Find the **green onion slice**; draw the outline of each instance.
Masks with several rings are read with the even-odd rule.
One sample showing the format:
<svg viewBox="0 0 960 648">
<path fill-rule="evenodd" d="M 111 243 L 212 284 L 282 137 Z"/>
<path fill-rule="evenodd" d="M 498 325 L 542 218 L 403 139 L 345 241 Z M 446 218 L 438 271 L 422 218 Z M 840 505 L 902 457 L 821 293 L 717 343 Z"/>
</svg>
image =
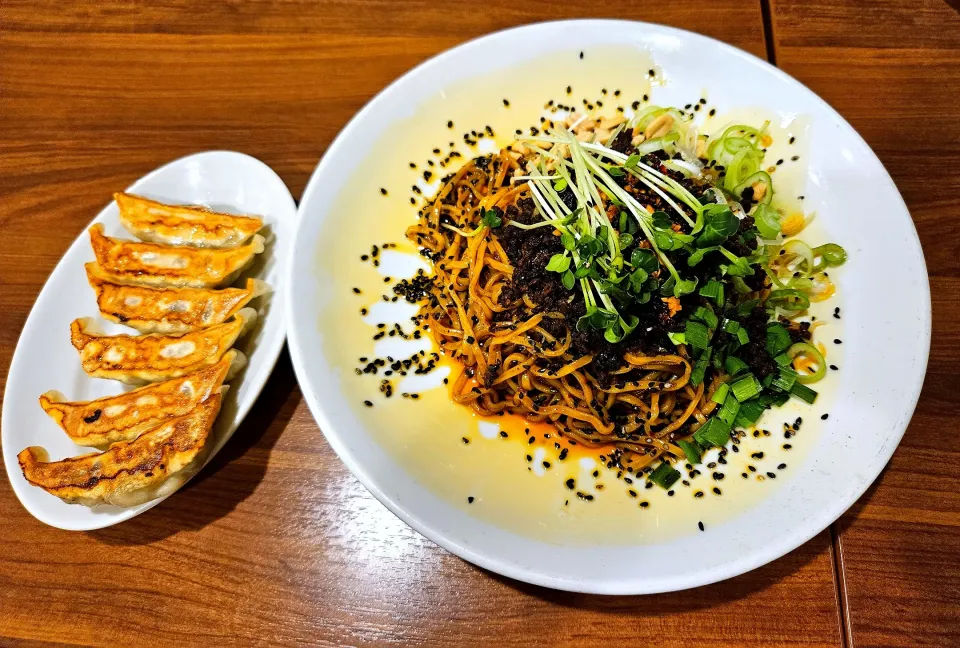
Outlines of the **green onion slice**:
<svg viewBox="0 0 960 648">
<path fill-rule="evenodd" d="M 826 363 L 824 358 L 818 349 L 812 345 L 807 343 L 795 343 L 786 352 L 791 361 L 798 355 L 810 356 L 816 366 L 814 373 L 809 374 L 797 373 L 797 379 L 800 383 L 807 384 L 817 382 L 825 376 L 826 372 Z"/>
<path fill-rule="evenodd" d="M 790 390 L 790 394 L 804 401 L 809 404 L 813 404 L 815 401 L 818 394 L 816 391 L 797 381 Z"/>
<path fill-rule="evenodd" d="M 681 474 L 668 463 L 663 462 L 649 475 L 648 480 L 665 489 L 669 489 L 674 483 L 680 479 Z"/>
<path fill-rule="evenodd" d="M 684 452 L 689 463 L 694 464 L 699 464 L 703 458 L 698 444 L 687 440 L 680 440 L 676 443 Z"/>
</svg>

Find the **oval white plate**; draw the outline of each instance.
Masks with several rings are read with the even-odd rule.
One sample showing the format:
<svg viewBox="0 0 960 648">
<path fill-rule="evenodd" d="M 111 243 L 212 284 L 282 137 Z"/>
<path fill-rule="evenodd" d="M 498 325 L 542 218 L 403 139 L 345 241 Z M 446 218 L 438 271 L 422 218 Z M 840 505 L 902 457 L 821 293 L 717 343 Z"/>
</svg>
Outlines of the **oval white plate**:
<svg viewBox="0 0 960 648">
<path fill-rule="evenodd" d="M 570 21 L 535 25 L 497 33 L 458 47 L 418 67 L 387 88 L 351 121 L 324 156 L 305 191 L 289 281 L 294 298 L 289 301 L 290 351 L 304 395 L 326 438 L 348 467 L 378 499 L 419 532 L 467 560 L 510 577 L 554 588 L 596 593 L 652 593 L 692 587 L 735 576 L 773 560 L 807 541 L 840 516 L 876 478 L 898 444 L 914 409 L 925 370 L 930 338 L 929 286 L 919 240 L 902 199 L 878 159 L 854 130 L 820 98 L 783 72 L 746 53 L 703 36 L 656 25 L 615 21 Z M 324 351 L 324 331 L 317 328 L 321 306 L 338 278 L 314 276 L 318 235 L 339 191 L 378 139 L 400 118 L 411 115 L 426 98 L 438 101 L 445 87 L 548 54 L 612 44 L 646 48 L 671 82 L 653 96 L 657 103 L 671 104 L 672 97 L 710 96 L 711 103 L 728 108 L 760 107 L 783 116 L 802 114 L 811 120 L 806 202 L 835 239 L 847 246 L 851 260 L 840 277 L 844 304 L 845 360 L 835 404 L 818 441 L 785 485 L 732 522 L 659 545 L 583 547 L 559 546 L 518 536 L 467 514 L 418 485 L 416 478 L 384 452 L 345 401 L 345 392 Z M 358 213 L 349 215 L 361 228 L 378 214 Z"/>
<path fill-rule="evenodd" d="M 163 498 L 128 508 L 105 506 L 93 508 L 67 504 L 24 480 L 16 455 L 27 446 L 38 445 L 47 448 L 54 460 L 90 451 L 75 445 L 41 409 L 37 397 L 49 389 L 59 390 L 72 400 L 88 400 L 119 393 L 126 389 L 118 382 L 87 377 L 81 367 L 78 354 L 69 341 L 69 324 L 79 316 L 99 316 L 94 294 L 87 282 L 83 264 L 94 260 L 86 228 L 65 254 L 42 289 L 25 324 L 8 372 L 2 412 L 2 445 L 5 468 L 17 496 L 32 515 L 50 525 L 69 530 L 89 530 L 105 527 L 128 519 L 158 504 Z M 285 340 L 284 312 L 287 299 L 285 280 L 297 215 L 296 206 L 284 182 L 267 166 L 251 156 L 229 151 L 212 151 L 187 156 L 160 167 L 131 185 L 128 191 L 173 204 L 199 204 L 227 212 L 263 215 L 266 225 L 267 247 L 244 276 L 255 276 L 269 283 L 273 291 L 253 302 L 261 316 L 256 326 L 236 346 L 248 356 L 248 365 L 232 382 L 215 427 L 217 438 L 211 457 L 224 445 L 250 409 L 274 367 Z M 133 239 L 120 225 L 118 208 L 112 201 L 92 222 L 104 224 L 107 235 Z M 107 332 L 135 334 L 131 329 L 99 320 Z"/>
</svg>

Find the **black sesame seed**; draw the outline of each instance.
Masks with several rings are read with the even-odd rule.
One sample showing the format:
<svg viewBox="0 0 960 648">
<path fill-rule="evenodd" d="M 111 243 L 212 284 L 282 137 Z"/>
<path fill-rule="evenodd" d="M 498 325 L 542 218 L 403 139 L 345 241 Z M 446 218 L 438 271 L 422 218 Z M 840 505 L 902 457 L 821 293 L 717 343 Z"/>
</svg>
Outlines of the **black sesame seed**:
<svg viewBox="0 0 960 648">
<path fill-rule="evenodd" d="M 828 366 L 831 370 L 836 371 L 838 370 L 838 367 L 835 365 L 832 364 Z"/>
<path fill-rule="evenodd" d="M 700 531 L 704 531 L 705 529 L 704 525 L 702 521 L 699 521 L 698 523 L 698 527 Z"/>
<path fill-rule="evenodd" d="M 573 490 L 575 487 L 575 481 L 573 478 L 569 478 L 571 479 L 566 480 L 565 484 L 568 489 Z"/>
<path fill-rule="evenodd" d="M 387 190 L 384 188 L 380 188 L 380 193 L 385 196 L 388 194 Z"/>
<path fill-rule="evenodd" d="M 361 294 L 361 290 L 358 288 L 356 287 L 352 288 L 352 289 L 355 294 Z"/>
<path fill-rule="evenodd" d="M 777 467 L 778 470 L 783 470 L 786 468 L 786 464 L 784 463 L 780 463 Z"/>
<path fill-rule="evenodd" d="M 372 401 L 366 400 L 364 401 L 364 405 L 368 407 L 372 407 L 373 405 Z"/>
<path fill-rule="evenodd" d="M 506 438 L 508 437 L 508 433 L 505 431 L 500 431 L 500 435 L 502 438 Z"/>
<path fill-rule="evenodd" d="M 579 53 L 579 57 L 581 60 L 584 59 L 584 52 L 582 51 Z"/>
<path fill-rule="evenodd" d="M 827 413 L 825 413 L 820 416 L 821 420 L 827 420 L 829 416 L 829 414 Z"/>
<path fill-rule="evenodd" d="M 473 496 L 469 496 L 467 499 L 468 503 L 471 504 L 473 503 L 475 498 Z"/>
</svg>

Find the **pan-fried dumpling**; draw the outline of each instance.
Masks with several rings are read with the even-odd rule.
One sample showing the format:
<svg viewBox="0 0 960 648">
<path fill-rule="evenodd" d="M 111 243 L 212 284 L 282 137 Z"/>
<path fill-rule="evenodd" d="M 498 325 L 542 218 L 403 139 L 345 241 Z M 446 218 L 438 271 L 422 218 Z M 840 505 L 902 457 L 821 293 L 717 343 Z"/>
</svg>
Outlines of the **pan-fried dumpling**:
<svg viewBox="0 0 960 648">
<path fill-rule="evenodd" d="M 201 329 L 180 335 L 167 335 L 153 334 L 137 336 L 123 335 L 102 335 L 93 331 L 93 318 L 80 318 L 71 323 L 71 342 L 80 353 L 82 366 L 86 373 L 94 377 L 105 378 L 136 385 L 148 382 L 158 382 L 186 375 L 218 362 L 233 345 L 237 338 L 251 326 L 256 317 L 256 310 L 245 307 L 229 322 Z"/>
<path fill-rule="evenodd" d="M 212 426 L 220 409 L 221 394 L 216 392 L 189 414 L 169 421 L 143 434 L 135 440 L 115 443 L 107 451 L 51 462 L 44 448 L 36 446 L 26 448 L 18 456 L 18 461 L 27 481 L 68 502 L 88 505 L 107 504 L 131 506 L 173 493 L 202 467 L 213 444 Z"/>
<path fill-rule="evenodd" d="M 83 446 L 104 446 L 115 442 L 135 439 L 143 433 L 168 421 L 188 414 L 214 393 L 218 393 L 239 352 L 231 350 L 217 363 L 184 377 L 150 385 L 128 392 L 87 402 L 65 402 L 63 395 L 53 391 L 43 394 L 39 399 L 42 407 L 76 444 Z"/>
<path fill-rule="evenodd" d="M 249 278 L 245 288 L 228 288 L 220 290 L 191 288 L 155 288 L 135 285 L 131 286 L 112 282 L 96 263 L 87 263 L 86 267 L 89 283 L 96 293 L 97 301 L 101 314 L 105 319 L 131 327 L 143 333 L 183 333 L 201 327 L 225 322 L 254 298 L 264 293 L 269 288 L 265 282 Z"/>
<path fill-rule="evenodd" d="M 90 229 L 91 243 L 98 263 L 102 271 L 111 281 L 151 286 L 212 288 L 228 284 L 264 250 L 264 238 L 256 234 L 248 244 L 234 249 L 203 249 L 188 247 L 173 247 L 152 243 L 125 241 L 104 236 L 102 224 L 95 224 Z"/>
<path fill-rule="evenodd" d="M 244 243 L 264 226 L 260 218 L 225 214 L 194 206 L 175 206 L 167 205 L 138 196 L 124 193 L 115 193 L 114 197 L 119 208 L 121 224 L 133 235 L 144 241 L 173 245 L 185 245 L 208 248 L 234 248 Z"/>
</svg>

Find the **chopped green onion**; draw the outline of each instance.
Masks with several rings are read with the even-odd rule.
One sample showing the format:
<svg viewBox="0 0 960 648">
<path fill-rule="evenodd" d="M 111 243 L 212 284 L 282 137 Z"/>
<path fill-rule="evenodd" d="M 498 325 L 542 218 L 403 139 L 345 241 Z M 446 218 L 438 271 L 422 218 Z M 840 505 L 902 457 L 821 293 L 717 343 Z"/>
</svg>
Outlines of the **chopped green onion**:
<svg viewBox="0 0 960 648">
<path fill-rule="evenodd" d="M 766 349 L 772 356 L 776 356 L 790 348 L 793 343 L 789 333 L 786 328 L 779 324 L 769 325 L 766 332 Z"/>
<path fill-rule="evenodd" d="M 800 399 L 809 404 L 813 404 L 815 401 L 818 394 L 816 391 L 796 381 L 790 390 L 790 394 Z"/>
<path fill-rule="evenodd" d="M 670 340 L 673 344 L 678 346 L 686 343 L 685 334 L 682 332 L 668 332 L 667 335 Z"/>
<path fill-rule="evenodd" d="M 716 314 L 710 309 L 704 306 L 699 306 L 694 312 L 690 319 L 702 322 L 710 329 L 716 329 L 719 323 Z"/>
<path fill-rule="evenodd" d="M 709 345 L 709 334 L 707 326 L 700 322 L 691 319 L 686 322 L 685 337 L 686 343 L 696 349 L 706 350 Z"/>
<path fill-rule="evenodd" d="M 649 475 L 648 480 L 666 490 L 670 488 L 681 476 L 680 472 L 673 468 L 670 464 L 663 462 Z"/>
<path fill-rule="evenodd" d="M 786 403 L 790 398 L 789 392 L 778 392 L 773 391 L 762 394 L 759 398 L 760 402 L 767 406 L 774 406 L 779 407 Z"/>
<path fill-rule="evenodd" d="M 735 419 L 740 406 L 740 402 L 738 398 L 736 398 L 735 393 L 729 393 L 725 399 L 721 408 L 717 415 L 718 418 L 729 426 L 733 425 Z"/>
<path fill-rule="evenodd" d="M 745 283 L 741 277 L 728 272 L 732 278 L 731 282 L 736 292 L 741 295 L 744 295 L 752 292 L 751 288 Z M 722 266 L 727 270 L 734 266 Z"/>
<path fill-rule="evenodd" d="M 772 291 L 767 298 L 767 304 L 789 311 L 799 311 L 806 310 L 810 305 L 809 298 L 800 291 L 793 289 L 782 289 Z"/>
<path fill-rule="evenodd" d="M 762 238 L 766 240 L 775 240 L 781 232 L 780 217 L 779 212 L 775 209 L 766 204 L 761 204 L 756 209 L 752 215 L 755 220 L 755 225 Z"/>
<path fill-rule="evenodd" d="M 712 350 L 711 348 L 707 348 L 697 359 L 691 372 L 690 381 L 691 385 L 698 386 L 703 381 L 707 367 L 708 367 Z"/>
<path fill-rule="evenodd" d="M 749 340 L 749 336 L 747 330 L 741 327 L 736 333 L 738 342 L 742 345 L 748 344 Z"/>
<path fill-rule="evenodd" d="M 771 384 L 771 387 L 782 391 L 789 392 L 792 388 L 797 379 L 797 373 L 789 366 L 780 367 L 780 370 L 777 376 Z"/>
<path fill-rule="evenodd" d="M 718 306 L 722 307 L 724 303 L 724 288 L 722 282 L 715 280 L 710 280 L 699 290 L 699 295 L 709 299 L 713 299 Z"/>
<path fill-rule="evenodd" d="M 745 401 L 758 395 L 762 389 L 760 383 L 752 373 L 749 373 L 732 383 L 731 388 L 733 393 L 740 402 Z"/>
<path fill-rule="evenodd" d="M 814 254 L 821 257 L 828 267 L 834 267 L 842 265 L 847 259 L 847 254 L 844 248 L 839 245 L 832 243 L 828 243 L 813 249 Z"/>
<path fill-rule="evenodd" d="M 756 423 L 766 410 L 764 403 L 758 397 L 741 403 L 734 425 L 737 427 L 749 427 Z"/>
<path fill-rule="evenodd" d="M 732 376 L 735 376 L 744 371 L 749 369 L 749 366 L 742 360 L 735 356 L 728 356 L 724 365 L 726 372 Z"/>
<path fill-rule="evenodd" d="M 751 187 L 755 184 L 760 183 L 766 186 L 761 199 L 753 198 L 754 202 L 766 204 L 769 204 L 774 193 L 772 180 L 769 174 L 764 171 L 758 171 L 745 179 L 734 189 L 733 193 L 740 197 L 746 189 Z"/>
<path fill-rule="evenodd" d="M 699 447 L 696 443 L 685 440 L 680 440 L 676 443 L 683 451 L 689 463 L 694 464 L 699 464 L 703 458 Z"/>
<path fill-rule="evenodd" d="M 816 382 L 823 378 L 826 373 L 826 363 L 824 357 L 817 348 L 810 344 L 806 343 L 796 343 L 789 348 L 786 353 L 788 357 L 792 360 L 798 355 L 802 354 L 811 356 L 817 368 L 813 374 L 802 374 L 798 373 L 797 378 L 798 381 L 805 384 Z"/>
<path fill-rule="evenodd" d="M 753 310 L 759 305 L 759 301 L 755 299 L 745 301 L 737 306 L 737 315 L 743 317 L 750 315 Z"/>
<path fill-rule="evenodd" d="M 721 404 L 724 402 L 730 390 L 730 386 L 729 383 L 721 383 L 717 388 L 711 398 L 712 401 Z"/>
<path fill-rule="evenodd" d="M 694 435 L 694 439 L 701 447 L 708 448 L 714 446 L 724 447 L 729 440 L 729 435 L 731 430 L 730 426 L 718 418 L 712 416 Z"/>
</svg>

